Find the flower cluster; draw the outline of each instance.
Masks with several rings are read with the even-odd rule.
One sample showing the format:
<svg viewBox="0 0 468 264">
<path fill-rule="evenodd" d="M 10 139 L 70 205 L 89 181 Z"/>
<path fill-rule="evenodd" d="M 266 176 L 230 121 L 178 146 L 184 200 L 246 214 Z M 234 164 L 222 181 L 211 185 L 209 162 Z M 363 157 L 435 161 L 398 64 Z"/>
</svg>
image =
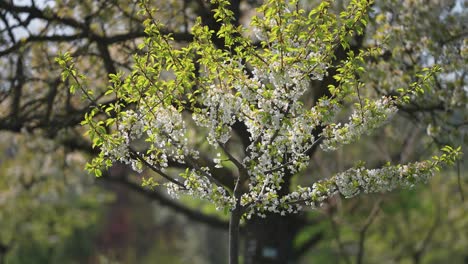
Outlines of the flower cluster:
<svg viewBox="0 0 468 264">
<path fill-rule="evenodd" d="M 369 134 L 377 128 L 381 126 L 397 112 L 397 108 L 389 97 L 384 97 L 376 101 L 371 101 L 367 100 L 365 105 L 361 108 L 353 112 L 349 118 L 349 122 L 343 125 L 339 124 L 331 124 L 326 127 L 323 132 L 324 139 L 321 145 L 322 149 L 328 151 L 337 149 L 340 144 L 349 144 L 359 139 L 362 134 Z"/>
<path fill-rule="evenodd" d="M 217 186 L 210 181 L 207 177 L 211 177 L 209 172 L 209 168 L 204 167 L 199 171 L 193 169 L 181 174 L 181 175 L 185 180 L 183 183 L 183 187 L 174 183 L 167 183 L 166 185 L 168 193 L 171 197 L 177 198 L 181 194 L 185 194 L 212 202 L 218 210 L 226 208 L 231 208 L 232 210 L 235 206 L 235 199 L 229 195 L 223 187 Z"/>
<path fill-rule="evenodd" d="M 231 136 L 231 126 L 236 122 L 237 116 L 241 108 L 241 98 L 235 96 L 229 88 L 221 84 L 216 85 L 211 83 L 204 91 L 205 91 L 201 96 L 201 100 L 205 107 L 201 109 L 199 113 L 195 113 L 191 116 L 198 126 L 207 127 L 209 130 L 207 140 L 211 145 L 216 146 L 220 142 L 224 144 L 228 141 Z"/>
<path fill-rule="evenodd" d="M 347 198 L 355 196 L 361 192 L 368 193 L 385 192 L 390 191 L 399 187 L 412 187 L 417 183 L 425 182 L 434 174 L 436 166 L 432 163 L 427 161 L 422 162 L 418 162 L 406 165 L 390 166 L 386 166 L 380 169 L 365 169 L 361 167 L 350 169 L 340 173 L 335 176 L 335 182 L 341 194 Z"/>
<path fill-rule="evenodd" d="M 242 204 L 246 204 L 251 205 L 247 214 L 248 219 L 254 214 L 261 216 L 265 216 L 265 212 L 275 212 L 283 215 L 287 213 L 296 213 L 300 211 L 304 205 L 314 208 L 320 206 L 328 198 L 339 193 L 346 198 L 350 198 L 357 195 L 362 192 L 367 193 L 387 192 L 400 187 L 412 188 L 416 183 L 426 182 L 438 169 L 440 165 L 437 159 L 434 161 L 429 161 L 417 162 L 404 165 L 386 166 L 380 169 L 366 169 L 362 167 L 352 168 L 337 174 L 329 179 L 319 181 L 313 184 L 312 187 L 299 187 L 294 191 L 286 195 L 279 198 L 275 193 L 267 193 L 265 199 L 259 199 L 258 201 L 242 200 Z"/>
<path fill-rule="evenodd" d="M 298 186 L 297 190 L 290 193 L 284 196 L 280 197 L 274 191 L 273 196 L 270 192 L 256 201 L 246 202 L 249 200 L 242 199 L 240 204 L 249 205 L 249 209 L 246 213 L 246 217 L 249 219 L 255 214 L 261 217 L 266 217 L 266 212 L 277 213 L 283 215 L 300 212 L 302 210 L 304 205 L 314 208 L 321 206 L 324 201 L 338 192 L 335 184 L 331 181 L 317 182 L 311 187 L 304 187 Z"/>
<path fill-rule="evenodd" d="M 460 148 L 454 149 L 447 146 L 442 149 L 445 153 L 439 156 L 435 156 L 432 160 L 411 163 L 403 165 L 387 165 L 379 169 L 367 169 L 362 166 L 358 166 L 337 174 L 331 178 L 322 180 L 315 183 L 310 187 L 299 187 L 294 191 L 281 197 L 277 195 L 276 191 L 266 193 L 254 200 L 243 196 L 240 204 L 248 206 L 247 217 L 249 218 L 254 214 L 264 217 L 266 212 L 272 212 L 282 214 L 299 212 L 304 204 L 305 205 L 313 208 L 321 206 L 324 201 L 333 195 L 340 194 L 346 198 L 350 198 L 361 193 L 368 193 L 387 192 L 400 187 L 410 188 L 419 183 L 427 182 L 443 165 L 452 164 L 461 156 Z"/>
<path fill-rule="evenodd" d="M 184 164 L 186 156 L 198 157 L 198 151 L 191 149 L 188 145 L 188 140 L 186 136 L 186 127 L 181 115 L 174 107 L 162 107 L 158 105 L 152 108 L 146 107 L 140 107 L 138 112 L 132 110 L 128 110 L 121 112 L 117 124 L 117 131 L 104 142 L 101 148 L 104 156 L 114 161 L 117 161 L 132 165 L 133 170 L 141 171 L 142 167 L 141 161 L 131 156 L 131 149 L 139 149 L 143 148 L 148 151 L 140 153 L 140 151 L 134 150 L 139 155 L 145 158 L 147 163 L 158 168 L 167 168 L 169 160 Z M 147 141 L 143 144 L 137 141 Z"/>
</svg>

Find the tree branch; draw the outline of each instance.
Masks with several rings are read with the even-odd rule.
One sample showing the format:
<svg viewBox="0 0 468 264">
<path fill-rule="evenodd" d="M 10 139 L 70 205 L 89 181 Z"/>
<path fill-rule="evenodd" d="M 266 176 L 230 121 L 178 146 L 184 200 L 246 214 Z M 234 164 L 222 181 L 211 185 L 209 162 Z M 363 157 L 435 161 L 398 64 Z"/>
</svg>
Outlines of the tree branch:
<svg viewBox="0 0 468 264">
<path fill-rule="evenodd" d="M 145 189 L 139 184 L 132 181 L 125 177 L 114 177 L 107 175 L 102 176 L 102 180 L 119 184 L 156 202 L 163 206 L 169 207 L 176 212 L 182 214 L 190 220 L 207 225 L 211 227 L 224 230 L 228 230 L 228 222 L 220 219 L 216 217 L 207 215 L 186 207 L 182 205 L 154 190 Z"/>
<path fill-rule="evenodd" d="M 319 232 L 319 233 L 313 235 L 300 245 L 294 252 L 294 259 L 299 259 L 311 248 L 315 246 L 324 238 L 324 234 L 323 232 Z"/>
</svg>

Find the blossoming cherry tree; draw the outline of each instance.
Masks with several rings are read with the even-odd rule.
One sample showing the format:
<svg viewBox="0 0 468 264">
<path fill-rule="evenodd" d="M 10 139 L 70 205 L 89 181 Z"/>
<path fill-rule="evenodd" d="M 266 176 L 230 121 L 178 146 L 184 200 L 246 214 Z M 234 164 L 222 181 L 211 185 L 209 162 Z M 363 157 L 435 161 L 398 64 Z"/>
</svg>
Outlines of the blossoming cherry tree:
<svg viewBox="0 0 468 264">
<path fill-rule="evenodd" d="M 417 77 L 418 81 L 401 88 L 395 95 L 378 96 L 361 81 L 359 75 L 365 71 L 364 60 L 368 57 L 378 56 L 381 52 L 378 46 L 356 52 L 350 49 L 352 37 L 362 34 L 367 22 L 371 1 L 353 0 L 338 17 L 329 11 L 330 1 L 324 1 L 309 13 L 300 8 L 298 1 L 269 0 L 257 10 L 248 27 L 234 24 L 232 11 L 228 9 L 229 1 L 215 0 L 215 17 L 221 25 L 217 32 L 211 31 L 199 18 L 191 29 L 193 40 L 185 45 L 175 45 L 170 35 L 161 34 L 163 26 L 157 22 L 155 12 L 146 1 L 141 1 L 142 15 L 146 16 L 146 37 L 134 59 L 133 72 L 110 75 L 110 87 L 104 95 L 95 96 L 85 85 L 85 77 L 77 73 L 69 53 L 57 59 L 64 69 L 63 77 L 72 80 L 71 91 L 80 90 L 85 98 L 96 103 L 83 122 L 94 145 L 100 149 L 99 154 L 86 168 L 97 176 L 116 162 L 128 164 L 137 172 L 149 167 L 158 176 L 144 178 L 143 185 L 151 187 L 163 185 L 170 196 L 188 195 L 210 201 L 219 209 L 230 213 L 230 263 L 238 263 L 238 235 L 241 218 L 247 221 L 254 215 L 264 217 L 271 212 L 283 215 L 298 212 L 305 207 L 312 208 L 318 207 L 334 194 L 349 198 L 361 193 L 383 192 L 424 182 L 444 164 L 454 162 L 461 149 L 443 148 L 445 153 L 432 159 L 403 165 L 389 165 L 376 169 L 366 169 L 362 164 L 316 182 L 308 187 L 296 186 L 289 190 L 282 189 L 285 179 L 302 174 L 309 165 L 310 155 L 318 147 L 325 151 L 333 151 L 343 145 L 355 142 L 364 134 L 369 134 L 384 124 L 411 98 L 430 88 L 431 77 L 438 67 L 425 69 Z M 310 101 L 311 82 L 326 77 L 332 67 L 336 70 L 335 84 L 330 84 L 324 96 Z M 346 59 L 334 64 L 335 52 L 339 47 L 347 52 Z M 115 103 L 103 106 L 98 101 L 105 96 L 115 96 Z M 352 108 L 349 118 L 344 124 L 337 122 L 337 117 Z"/>
</svg>

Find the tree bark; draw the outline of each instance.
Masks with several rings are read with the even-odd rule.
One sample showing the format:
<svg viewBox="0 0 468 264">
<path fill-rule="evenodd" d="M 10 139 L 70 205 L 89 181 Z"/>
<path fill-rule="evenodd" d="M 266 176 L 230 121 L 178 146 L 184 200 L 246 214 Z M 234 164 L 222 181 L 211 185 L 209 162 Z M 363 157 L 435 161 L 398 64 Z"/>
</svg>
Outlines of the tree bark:
<svg viewBox="0 0 468 264">
<path fill-rule="evenodd" d="M 294 241 L 296 236 L 303 227 L 298 215 L 292 214 L 283 216 L 271 213 L 272 214 L 267 214 L 266 218 L 254 217 L 246 223 L 244 260 L 245 260 L 244 264 L 279 264 L 294 263 L 295 256 L 294 253 Z"/>
<path fill-rule="evenodd" d="M 276 213 L 267 213 L 265 218 L 254 216 L 246 223 L 245 230 L 245 239 L 244 264 L 285 264 L 294 263 L 293 259 L 295 259 L 294 252 L 294 241 L 296 236 L 305 225 L 301 218 L 302 214 L 289 214 L 282 216 Z M 281 190 L 277 193 L 281 196 L 289 194 L 291 175 L 285 175 Z"/>
<path fill-rule="evenodd" d="M 229 264 L 238 264 L 239 262 L 239 226 L 242 213 L 241 209 L 238 205 L 231 213 L 229 225 Z"/>
</svg>

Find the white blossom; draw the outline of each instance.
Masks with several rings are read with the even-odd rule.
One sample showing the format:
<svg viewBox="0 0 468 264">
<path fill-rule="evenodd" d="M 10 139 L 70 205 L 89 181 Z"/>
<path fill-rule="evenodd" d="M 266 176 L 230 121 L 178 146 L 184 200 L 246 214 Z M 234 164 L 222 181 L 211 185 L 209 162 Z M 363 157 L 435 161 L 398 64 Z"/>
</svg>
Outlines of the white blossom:
<svg viewBox="0 0 468 264">
<path fill-rule="evenodd" d="M 377 128 L 381 126 L 397 112 L 397 108 L 393 105 L 393 101 L 386 97 L 384 97 L 374 102 L 371 102 L 361 109 L 355 110 L 349 118 L 349 122 L 343 125 L 341 123 L 335 124 L 331 124 L 325 128 L 323 133 L 325 137 L 321 145 L 322 149 L 327 151 L 336 150 L 339 145 L 349 144 L 359 139 L 361 135 L 371 133 Z"/>
</svg>

